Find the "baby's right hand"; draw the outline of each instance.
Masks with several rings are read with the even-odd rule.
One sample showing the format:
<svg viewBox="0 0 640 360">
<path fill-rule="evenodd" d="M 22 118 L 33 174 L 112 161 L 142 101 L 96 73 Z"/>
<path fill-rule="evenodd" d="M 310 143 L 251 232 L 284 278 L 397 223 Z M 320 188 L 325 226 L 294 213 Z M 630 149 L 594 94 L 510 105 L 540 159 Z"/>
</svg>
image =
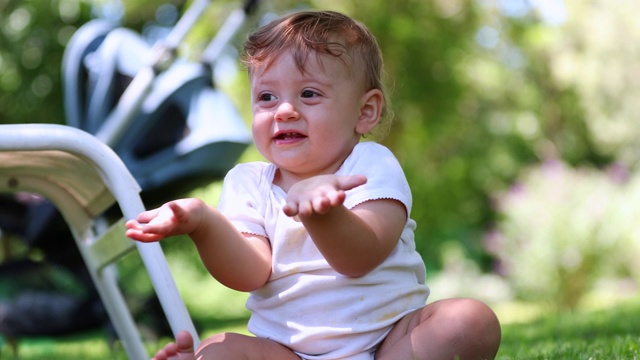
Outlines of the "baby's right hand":
<svg viewBox="0 0 640 360">
<path fill-rule="evenodd" d="M 301 218 L 317 214 L 325 214 L 332 208 L 340 206 L 343 204 L 345 197 L 345 191 L 349 190 L 366 183 L 367 179 L 364 175 L 356 175 L 340 176 L 331 174 L 329 175 L 318 175 L 298 182 L 291 187 L 288 192 L 286 204 L 283 208 L 284 213 L 288 216 Z"/>
<path fill-rule="evenodd" d="M 130 220 L 126 222 L 126 236 L 132 239 L 143 242 L 155 242 L 167 237 L 183 234 L 189 234 L 195 229 L 198 223 L 197 217 L 198 209 L 205 204 L 197 199 L 183 199 L 168 202 L 156 209 L 151 210 L 140 213 L 135 220 Z"/>
</svg>

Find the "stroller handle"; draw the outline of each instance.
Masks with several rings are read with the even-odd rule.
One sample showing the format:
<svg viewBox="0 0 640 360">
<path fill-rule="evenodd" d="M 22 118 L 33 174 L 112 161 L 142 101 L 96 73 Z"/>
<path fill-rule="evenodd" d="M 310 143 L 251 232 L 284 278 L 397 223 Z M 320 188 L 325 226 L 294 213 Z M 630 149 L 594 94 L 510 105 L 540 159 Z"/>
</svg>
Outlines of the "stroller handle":
<svg viewBox="0 0 640 360">
<path fill-rule="evenodd" d="M 168 35 L 163 42 L 163 46 L 164 46 L 170 49 L 176 49 L 200 17 L 211 2 L 211 0 L 196 0 L 185 12 Z"/>
<path fill-rule="evenodd" d="M 116 143 L 130 124 L 153 85 L 156 75 L 168 69 L 175 60 L 177 47 L 205 11 L 211 0 L 196 0 L 185 12 L 165 39 L 159 42 L 152 51 L 151 63 L 137 74 L 122 95 L 120 100 L 101 128 L 96 134 L 97 138 L 110 146 Z"/>
<path fill-rule="evenodd" d="M 237 33 L 238 31 L 244 23 L 247 17 L 253 13 L 257 7 L 258 0 L 246 0 L 242 9 L 238 8 L 232 12 L 220 28 L 217 34 L 207 47 L 205 49 L 201 57 L 201 62 L 210 66 L 213 66 L 225 47 Z"/>
</svg>

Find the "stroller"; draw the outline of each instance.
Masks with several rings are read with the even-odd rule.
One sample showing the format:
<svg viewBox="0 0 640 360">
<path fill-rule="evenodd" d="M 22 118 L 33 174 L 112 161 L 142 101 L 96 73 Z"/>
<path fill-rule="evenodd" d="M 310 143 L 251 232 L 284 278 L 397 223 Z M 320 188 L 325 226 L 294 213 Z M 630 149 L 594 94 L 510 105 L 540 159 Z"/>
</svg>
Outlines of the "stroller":
<svg viewBox="0 0 640 360">
<path fill-rule="evenodd" d="M 113 149 L 122 160 L 142 189 L 141 196 L 146 205 L 153 206 L 222 177 L 235 163 L 251 141 L 247 128 L 228 97 L 217 89 L 213 80 L 213 70 L 225 48 L 256 7 L 258 1 L 250 0 L 230 15 L 204 52 L 199 63 L 174 58 L 177 46 L 208 5 L 209 1 L 195 0 L 162 43 L 150 46 L 136 33 L 128 29 L 119 28 L 104 20 L 92 20 L 79 29 L 70 40 L 63 58 L 63 81 L 67 124 L 92 134 Z M 64 219 L 50 201 L 31 194 L 0 195 L 0 236 L 19 238 L 26 249 L 27 256 L 0 263 L 0 295 L 8 299 L 0 302 L 0 332 L 16 350 L 15 339 L 21 336 L 66 334 L 108 325 L 108 317 Z M 160 311 L 155 299 L 149 299 L 144 312 Z M 107 224 L 120 215 L 109 216 L 111 209 L 104 215 Z M 165 324 L 155 323 L 155 329 L 168 329 Z"/>
</svg>

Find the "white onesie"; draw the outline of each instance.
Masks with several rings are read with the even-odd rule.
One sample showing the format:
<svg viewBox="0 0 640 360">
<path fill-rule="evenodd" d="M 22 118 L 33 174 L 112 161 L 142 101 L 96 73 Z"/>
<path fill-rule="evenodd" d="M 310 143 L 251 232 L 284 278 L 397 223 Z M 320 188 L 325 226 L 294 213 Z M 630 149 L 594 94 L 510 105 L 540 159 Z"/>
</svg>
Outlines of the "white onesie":
<svg viewBox="0 0 640 360">
<path fill-rule="evenodd" d="M 429 290 L 425 283 L 425 268 L 422 258 L 415 250 L 414 235 L 415 223 L 409 217 L 396 247 L 384 262 L 365 276 L 354 278 L 343 276 L 332 269 L 317 248 L 301 223 L 285 215 L 282 210 L 287 194 L 273 183 L 276 166 L 263 162 L 239 164 L 226 175 L 218 209 L 222 211 L 241 232 L 263 236 L 269 239 L 272 249 L 272 274 L 266 285 L 251 293 L 246 305 L 252 313 L 248 329 L 256 336 L 274 340 L 290 348 L 305 359 L 322 359 L 373 358 L 373 352 L 398 320 L 408 313 L 425 305 Z M 346 192 L 345 207 L 351 208 L 366 201 L 381 199 L 395 199 L 404 204 L 409 215 L 412 203 L 410 189 L 397 159 L 385 146 L 371 142 L 364 142 L 357 145 L 338 171 L 337 175 L 364 174 L 368 180 L 366 184 Z"/>
</svg>

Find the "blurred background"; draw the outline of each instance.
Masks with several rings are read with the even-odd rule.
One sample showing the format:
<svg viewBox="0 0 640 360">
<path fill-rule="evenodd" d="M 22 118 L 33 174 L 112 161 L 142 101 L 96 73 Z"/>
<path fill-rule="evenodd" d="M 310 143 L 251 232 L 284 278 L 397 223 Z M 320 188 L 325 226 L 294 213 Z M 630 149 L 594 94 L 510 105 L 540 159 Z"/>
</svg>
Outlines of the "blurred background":
<svg viewBox="0 0 640 360">
<path fill-rule="evenodd" d="M 331 0 L 313 1 L 263 0 L 216 68 L 216 84 L 231 98 L 248 126 L 251 120 L 247 76 L 237 61 L 237 52 L 246 33 L 268 19 L 293 10 L 307 8 L 329 9 L 344 12 L 366 24 L 378 39 L 384 56 L 394 122 L 387 137 L 379 141 L 391 148 L 405 169 L 414 197 L 413 217 L 417 222 L 416 239 L 418 249 L 426 262 L 434 299 L 452 296 L 474 296 L 493 304 L 527 302 L 558 310 L 574 309 L 589 301 L 608 301 L 637 295 L 640 274 L 640 229 L 635 225 L 640 217 L 640 101 L 640 23 L 637 19 L 638 2 L 631 0 L 394 0 Z M 185 1 L 135 0 L 0 0 L 0 123 L 65 123 L 60 69 L 66 44 L 79 26 L 96 17 L 105 18 L 143 34 L 150 41 L 162 37 L 188 5 Z M 213 312 L 196 290 L 180 284 L 180 276 L 210 284 L 188 240 L 163 243 L 189 307 L 204 314 Z M 240 5 L 237 1 L 217 0 L 208 9 L 204 21 L 199 22 L 178 50 L 182 57 L 195 57 L 206 45 L 229 12 Z M 189 193 L 215 204 L 219 189 L 219 178 Z M 238 161 L 261 159 L 251 145 Z M 242 313 L 241 305 L 224 311 Z M 225 294 L 212 283 L 213 293 Z"/>
</svg>

